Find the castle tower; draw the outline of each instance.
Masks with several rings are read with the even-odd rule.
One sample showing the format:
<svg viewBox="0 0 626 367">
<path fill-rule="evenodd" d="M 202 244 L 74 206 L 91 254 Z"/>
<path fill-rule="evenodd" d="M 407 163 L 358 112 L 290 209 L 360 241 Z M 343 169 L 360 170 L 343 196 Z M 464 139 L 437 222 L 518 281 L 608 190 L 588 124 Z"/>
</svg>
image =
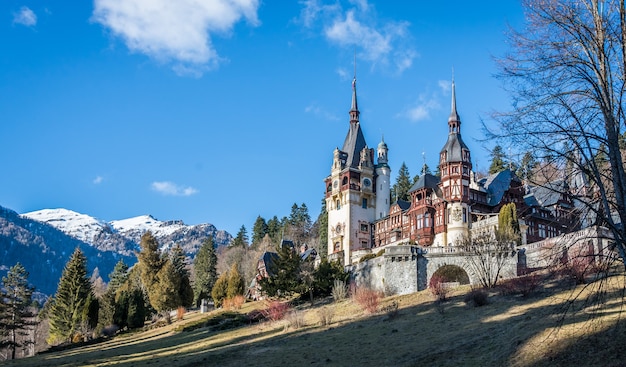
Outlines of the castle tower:
<svg viewBox="0 0 626 367">
<path fill-rule="evenodd" d="M 390 168 L 388 164 L 388 149 L 387 145 L 384 141 L 384 136 L 378 145 L 377 150 L 378 155 L 377 159 L 377 163 L 375 171 L 376 175 L 376 219 L 381 219 L 388 216 L 390 205 Z"/>
<path fill-rule="evenodd" d="M 447 230 L 437 235 L 444 236 L 437 242 L 447 245 L 454 245 L 457 240 L 468 235 L 471 220 L 469 191 L 471 171 L 472 167 L 469 149 L 463 141 L 460 132 L 461 120 L 457 112 L 456 103 L 455 84 L 453 79 L 452 84 L 452 92 L 451 111 L 448 121 L 449 132 L 448 139 L 440 153 L 440 159 L 439 166 L 441 174 L 441 181 L 440 186 L 444 199 L 447 203 L 444 215 Z"/>
<path fill-rule="evenodd" d="M 325 179 L 326 189 L 325 197 L 328 214 L 328 254 L 330 259 L 339 259 L 346 265 L 352 263 L 352 255 L 354 251 L 372 248 L 373 234 L 372 224 L 376 216 L 376 207 L 374 150 L 367 147 L 360 125 L 356 89 L 356 77 L 352 82 L 352 102 L 349 114 L 350 118 L 348 131 L 342 149 L 335 148 L 333 155 L 333 162 L 330 175 Z"/>
</svg>

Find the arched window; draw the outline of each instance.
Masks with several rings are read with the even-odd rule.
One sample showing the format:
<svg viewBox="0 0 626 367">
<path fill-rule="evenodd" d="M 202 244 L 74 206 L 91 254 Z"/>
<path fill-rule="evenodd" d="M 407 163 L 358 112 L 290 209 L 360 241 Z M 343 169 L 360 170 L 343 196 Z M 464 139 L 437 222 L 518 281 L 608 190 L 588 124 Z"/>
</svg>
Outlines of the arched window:
<svg viewBox="0 0 626 367">
<path fill-rule="evenodd" d="M 346 185 L 348 182 L 348 178 L 346 177 L 344 177 L 342 181 L 342 185 Z"/>
</svg>

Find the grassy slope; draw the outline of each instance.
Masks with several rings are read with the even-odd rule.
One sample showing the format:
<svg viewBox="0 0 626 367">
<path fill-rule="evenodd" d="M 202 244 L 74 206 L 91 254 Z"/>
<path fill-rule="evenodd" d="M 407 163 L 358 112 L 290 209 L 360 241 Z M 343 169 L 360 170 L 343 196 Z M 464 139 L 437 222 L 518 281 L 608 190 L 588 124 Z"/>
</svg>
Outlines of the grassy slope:
<svg viewBox="0 0 626 367">
<path fill-rule="evenodd" d="M 547 286 L 538 294 L 528 299 L 512 296 L 491 295 L 491 304 L 477 309 L 464 304 L 463 299 L 466 289 L 457 290 L 445 305 L 443 314 L 438 312 L 429 293 L 425 292 L 384 299 L 383 305 L 396 300 L 400 306 L 398 315 L 391 319 L 385 314 L 368 315 L 349 300 L 319 307 L 335 307 L 335 315 L 331 326 L 319 326 L 317 308 L 303 310 L 306 326 L 295 330 L 285 327 L 286 321 L 268 322 L 217 332 L 204 328 L 189 332 L 173 331 L 182 324 L 196 322 L 208 316 L 195 313 L 187 314 L 184 320 L 170 326 L 150 331 L 120 336 L 104 343 L 71 350 L 46 354 L 6 363 L 11 366 L 84 366 L 88 365 L 145 366 L 294 366 L 313 365 L 336 366 L 503 366 L 560 366 L 626 366 L 626 324 L 622 318 L 624 278 L 618 275 L 602 285 L 606 292 L 604 305 L 596 308 L 597 302 L 585 303 L 590 290 L 579 287 L 574 290 Z M 245 312 L 261 305 L 249 302 L 241 312 Z M 572 301 L 573 292 L 582 292 L 579 298 Z M 563 317 L 566 305 L 570 311 Z"/>
</svg>

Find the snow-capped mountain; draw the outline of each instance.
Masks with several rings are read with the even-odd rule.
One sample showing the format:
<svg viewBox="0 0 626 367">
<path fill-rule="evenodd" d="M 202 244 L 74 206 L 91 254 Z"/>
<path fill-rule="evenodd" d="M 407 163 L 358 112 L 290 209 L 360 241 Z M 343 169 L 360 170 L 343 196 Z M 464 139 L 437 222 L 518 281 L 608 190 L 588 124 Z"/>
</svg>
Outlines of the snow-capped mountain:
<svg viewBox="0 0 626 367">
<path fill-rule="evenodd" d="M 24 216 L 31 219 L 48 224 L 71 236 L 87 243 L 93 244 L 94 238 L 107 227 L 106 223 L 90 216 L 65 209 L 60 208 L 58 209 L 47 209 L 21 214 Z"/>
<path fill-rule="evenodd" d="M 215 246 L 226 245 L 233 239 L 227 231 L 217 230 L 212 224 L 186 225 L 181 220 L 161 221 L 149 215 L 145 215 L 121 220 L 112 221 L 108 223 L 90 216 L 65 209 L 45 209 L 21 215 L 24 217 L 48 224 L 72 237 L 89 244 L 102 251 L 114 251 L 131 257 L 134 251 L 138 250 L 141 236 L 147 231 L 151 231 L 163 248 L 167 249 L 178 243 L 189 254 L 195 254 L 203 241 L 208 237 L 213 237 Z"/>
</svg>

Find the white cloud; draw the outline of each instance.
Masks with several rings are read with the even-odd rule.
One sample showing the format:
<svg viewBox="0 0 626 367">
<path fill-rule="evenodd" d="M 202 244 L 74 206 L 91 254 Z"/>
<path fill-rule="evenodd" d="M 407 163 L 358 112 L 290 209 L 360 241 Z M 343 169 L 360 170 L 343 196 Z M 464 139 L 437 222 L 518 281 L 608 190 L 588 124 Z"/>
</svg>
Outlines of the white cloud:
<svg viewBox="0 0 626 367">
<path fill-rule="evenodd" d="M 114 35 L 122 39 L 130 51 L 142 53 L 161 62 L 172 63 L 175 71 L 182 74 L 201 75 L 203 71 L 215 67 L 222 61 L 211 41 L 211 35 L 216 34 L 228 35 L 235 23 L 244 18 L 252 25 L 259 24 L 257 13 L 260 0 L 215 0 L 209 1 L 197 0 L 95 0 L 94 5 L 93 20 L 108 28 Z"/>
<path fill-rule="evenodd" d="M 160 182 L 156 181 L 151 184 L 152 191 L 153 190 L 167 196 L 190 196 L 199 192 L 195 188 L 191 187 L 186 187 L 180 186 L 172 182 L 166 181 L 162 181 Z"/>
<path fill-rule="evenodd" d="M 401 115 L 407 118 L 411 121 L 416 122 L 425 120 L 429 119 L 432 111 L 441 108 L 441 107 L 435 96 L 427 97 L 421 96 L 417 102 L 414 106 L 410 107 L 403 113 Z"/>
<path fill-rule="evenodd" d="M 325 118 L 325 119 L 337 121 L 339 120 L 339 118 L 333 114 L 323 109 L 315 103 L 313 103 L 306 107 L 305 108 L 305 113 L 310 113 L 316 116 Z"/>
<path fill-rule="evenodd" d="M 451 89 L 451 81 L 447 80 L 439 80 L 438 83 L 438 85 L 442 92 L 446 95 L 450 93 Z"/>
<path fill-rule="evenodd" d="M 102 183 L 104 179 L 102 176 L 98 176 L 94 178 L 92 182 L 97 185 L 98 184 Z"/>
<path fill-rule="evenodd" d="M 353 49 L 358 51 L 357 59 L 369 61 L 373 66 L 380 66 L 393 69 L 398 75 L 411 66 L 414 59 L 418 56 L 409 43 L 408 21 L 390 21 L 382 22 L 378 20 L 374 7 L 365 0 L 350 0 L 347 7 L 342 7 L 341 2 L 334 2 L 330 5 L 323 5 L 320 0 L 309 0 L 302 2 L 304 6 L 298 21 L 306 28 L 319 28 L 319 32 L 331 43 L 346 49 Z"/>
<path fill-rule="evenodd" d="M 15 24 L 20 24 L 26 26 L 32 26 L 36 25 L 37 21 L 37 17 L 35 13 L 29 8 L 23 5 L 18 13 L 14 13 L 13 22 Z"/>
</svg>

